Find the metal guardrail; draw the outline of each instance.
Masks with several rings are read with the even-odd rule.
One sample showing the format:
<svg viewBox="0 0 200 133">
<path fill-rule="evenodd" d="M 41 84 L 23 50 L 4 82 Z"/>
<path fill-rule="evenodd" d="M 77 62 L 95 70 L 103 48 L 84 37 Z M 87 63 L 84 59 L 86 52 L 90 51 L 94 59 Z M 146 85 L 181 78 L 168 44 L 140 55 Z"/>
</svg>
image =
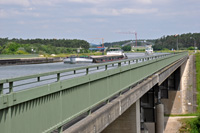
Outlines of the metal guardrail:
<svg viewBox="0 0 200 133">
<path fill-rule="evenodd" d="M 129 59 L 84 67 L 75 68 L 44 73 L 20 77 L 0 80 L 0 132 L 10 133 L 11 132 L 50 132 L 58 128 L 62 131 L 62 125 L 83 113 L 90 111 L 91 108 L 117 94 L 146 77 L 147 77 L 166 66 L 187 55 L 187 53 L 182 53 L 168 54 L 146 57 Z M 21 90 L 15 90 L 15 88 L 24 88 Z M 27 89 L 23 87 L 28 85 Z"/>
<path fill-rule="evenodd" d="M 108 70 L 109 68 L 113 68 L 120 67 L 123 65 L 127 65 L 139 63 L 150 60 L 152 60 L 165 57 L 166 56 L 172 56 L 169 54 L 161 54 L 163 55 L 152 56 L 136 58 L 133 58 L 124 60 L 116 61 L 105 63 L 94 65 L 89 66 L 85 67 L 74 68 L 56 71 L 43 73 L 31 75 L 24 76 L 22 77 L 18 77 L 6 79 L 1 79 L 0 82 L 0 95 L 5 93 L 2 92 L 7 89 L 8 91 L 4 92 L 7 93 L 7 94 L 13 92 L 15 87 L 20 87 L 37 83 L 38 85 L 42 85 L 44 84 L 38 84 L 45 81 L 56 79 L 55 80 L 51 82 L 57 82 L 61 80 L 62 77 L 66 77 L 70 76 L 73 78 L 71 75 L 76 75 L 80 74 L 87 75 L 95 71 L 97 72 L 100 70 Z M 28 82 L 23 82 L 19 84 L 15 85 L 14 86 L 14 82 L 22 81 L 26 81 L 24 80 L 29 80 Z M 42 79 L 42 77 L 52 76 L 53 75 L 55 76 Z M 36 79 L 31 81 L 28 79 Z M 48 82 L 47 82 L 48 84 L 50 83 Z M 2 87 L 5 86 L 7 87 Z M 33 86 L 28 86 L 31 87 Z M 28 88 L 23 88 L 26 89 Z"/>
</svg>

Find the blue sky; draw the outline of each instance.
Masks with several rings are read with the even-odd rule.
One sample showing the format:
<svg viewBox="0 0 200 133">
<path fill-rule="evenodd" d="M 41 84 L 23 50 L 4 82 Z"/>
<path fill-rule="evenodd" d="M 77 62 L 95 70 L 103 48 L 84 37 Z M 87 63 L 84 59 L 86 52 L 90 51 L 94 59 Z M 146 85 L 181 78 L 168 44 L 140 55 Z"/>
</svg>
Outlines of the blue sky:
<svg viewBox="0 0 200 133">
<path fill-rule="evenodd" d="M 104 38 L 105 42 L 110 42 L 124 40 L 134 39 L 134 34 L 119 34 L 119 32 L 137 32 L 138 39 L 153 39 L 162 37 L 164 35 L 170 35 L 188 33 L 197 33 L 200 29 L 200 0 L 0 0 L 0 37 L 19 38 L 52 38 L 63 39 L 61 38 L 70 39 L 83 39 L 95 44 L 101 41 L 101 40 L 89 38 Z"/>
</svg>

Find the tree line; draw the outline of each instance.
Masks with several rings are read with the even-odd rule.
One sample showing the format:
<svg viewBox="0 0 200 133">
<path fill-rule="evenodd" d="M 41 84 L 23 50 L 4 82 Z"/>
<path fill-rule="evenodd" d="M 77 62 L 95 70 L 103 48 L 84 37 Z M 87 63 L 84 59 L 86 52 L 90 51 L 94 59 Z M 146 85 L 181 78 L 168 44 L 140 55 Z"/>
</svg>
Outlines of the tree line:
<svg viewBox="0 0 200 133">
<path fill-rule="evenodd" d="M 76 52 L 77 48 L 82 48 L 81 52 L 86 51 L 88 51 L 89 47 L 89 43 L 87 41 L 83 40 L 73 39 L 74 40 L 66 39 L 18 39 L 14 38 L 12 39 L 4 38 L 0 38 L 0 54 L 26 54 L 30 53 L 41 54 L 47 53 L 48 54 L 54 54 L 67 53 L 71 53 Z"/>
<path fill-rule="evenodd" d="M 199 49 L 200 49 L 200 33 L 185 33 L 187 34 L 176 35 L 172 35 L 162 36 L 161 38 L 155 39 L 150 39 L 146 40 L 146 42 L 150 42 L 155 45 L 153 45 L 154 50 L 162 50 L 169 49 L 169 50 L 173 49 L 177 49 L 177 43 L 178 45 L 178 49 L 180 50 L 184 50 L 188 49 L 189 50 L 193 50 L 195 46 L 196 47 Z M 119 47 L 123 47 L 121 48 L 125 50 L 123 51 L 129 51 L 130 49 L 130 45 L 128 46 L 122 46 L 125 44 L 131 42 L 131 40 L 126 40 L 124 41 L 115 42 L 109 43 L 105 43 L 105 46 L 110 47 L 114 47 L 118 46 Z M 148 45 L 148 43 L 142 42 L 144 40 L 138 40 L 137 45 L 137 46 Z M 135 46 L 135 43 L 131 44 L 134 46 Z"/>
<path fill-rule="evenodd" d="M 177 49 L 177 44 L 179 50 L 192 49 L 195 47 L 200 48 L 200 33 L 189 33 L 185 34 L 177 35 L 172 35 L 164 36 L 158 39 L 155 39 L 155 45 L 153 46 L 154 50 L 158 50 L 169 49 L 169 50 L 173 49 Z"/>
</svg>

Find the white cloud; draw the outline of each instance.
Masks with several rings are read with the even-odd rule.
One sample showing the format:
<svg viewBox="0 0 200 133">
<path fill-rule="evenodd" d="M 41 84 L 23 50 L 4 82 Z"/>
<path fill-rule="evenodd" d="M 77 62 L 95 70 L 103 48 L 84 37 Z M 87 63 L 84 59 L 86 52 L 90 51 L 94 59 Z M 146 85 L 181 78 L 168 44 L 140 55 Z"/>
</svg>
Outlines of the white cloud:
<svg viewBox="0 0 200 133">
<path fill-rule="evenodd" d="M 66 0 L 59 0 L 61 1 L 53 0 L 0 0 L 0 5 L 17 5 L 26 7 L 36 5 L 50 6 L 54 5 L 58 3 L 67 2 Z"/>
<path fill-rule="evenodd" d="M 68 0 L 69 2 L 82 3 L 91 3 L 95 4 L 101 2 L 103 0 Z"/>
<path fill-rule="evenodd" d="M 144 4 L 152 4 L 152 0 L 137 0 L 137 2 Z"/>
<path fill-rule="evenodd" d="M 62 1 L 50 0 L 31 0 L 31 5 L 35 5 L 38 6 L 36 5 L 47 6 L 51 6 L 56 5 L 56 4 L 61 2 Z"/>
<path fill-rule="evenodd" d="M 85 3 L 98 4 L 103 4 L 101 5 L 106 4 L 107 4 L 115 2 L 118 2 L 123 1 L 121 2 L 130 1 L 128 0 L 67 0 L 68 2 L 79 3 Z"/>
<path fill-rule="evenodd" d="M 29 0 L 0 0 L 0 5 L 16 5 L 25 6 L 29 6 L 30 4 Z"/>
<path fill-rule="evenodd" d="M 165 18 L 178 17 L 182 16 L 187 17 L 197 16 L 196 15 L 196 14 L 200 14 L 200 10 L 193 10 L 189 11 L 175 11 L 161 12 L 158 13 L 157 16 Z"/>
<path fill-rule="evenodd" d="M 174 2 L 171 0 L 136 0 L 136 3 L 139 3 L 145 5 L 153 5 L 162 4 L 163 5 L 164 4 Z M 130 1 L 129 0 L 129 2 L 130 2 Z"/>
<path fill-rule="evenodd" d="M 137 9 L 127 8 L 123 8 L 125 9 L 121 9 L 121 13 L 124 14 L 143 14 L 154 13 L 158 11 L 159 10 L 155 8 L 147 9 Z"/>
<path fill-rule="evenodd" d="M 26 16 L 39 17 L 42 15 L 39 13 L 31 12 L 29 12 L 33 10 L 31 9 L 27 8 L 29 9 L 19 10 L 13 10 L 15 9 L 10 10 L 0 9 L 0 18 L 12 18 L 21 16 L 25 17 Z"/>
<path fill-rule="evenodd" d="M 108 16 L 115 16 L 120 15 L 118 10 L 114 9 L 102 9 L 94 8 L 90 8 L 87 12 L 92 14 L 95 15 L 100 15 L 105 16 L 103 15 Z"/>
<path fill-rule="evenodd" d="M 112 16 L 116 16 L 130 14 L 145 14 L 154 13 L 158 11 L 159 10 L 155 8 L 147 9 L 140 9 L 130 8 L 114 9 L 102 9 L 93 8 L 89 9 L 91 11 L 87 11 L 91 13 L 91 14 L 98 15 Z"/>
</svg>

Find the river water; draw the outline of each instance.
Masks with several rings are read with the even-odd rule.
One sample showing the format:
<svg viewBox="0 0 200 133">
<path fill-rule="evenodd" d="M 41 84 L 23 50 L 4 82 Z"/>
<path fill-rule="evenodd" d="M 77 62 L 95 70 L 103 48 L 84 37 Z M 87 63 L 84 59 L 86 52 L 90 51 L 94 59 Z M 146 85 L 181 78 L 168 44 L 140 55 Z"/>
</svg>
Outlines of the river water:
<svg viewBox="0 0 200 133">
<path fill-rule="evenodd" d="M 69 68 L 74 68 L 78 67 L 94 65 L 96 63 L 91 63 L 69 64 L 61 62 L 57 62 L 59 63 L 54 63 L 36 64 L 20 65 L 4 66 L 0 66 L 0 79 L 6 79 L 10 78 L 23 76 L 28 75 L 36 74 L 41 73 L 54 71 L 61 70 Z M 128 58 L 140 57 L 145 56 L 144 53 L 127 53 Z"/>
</svg>

